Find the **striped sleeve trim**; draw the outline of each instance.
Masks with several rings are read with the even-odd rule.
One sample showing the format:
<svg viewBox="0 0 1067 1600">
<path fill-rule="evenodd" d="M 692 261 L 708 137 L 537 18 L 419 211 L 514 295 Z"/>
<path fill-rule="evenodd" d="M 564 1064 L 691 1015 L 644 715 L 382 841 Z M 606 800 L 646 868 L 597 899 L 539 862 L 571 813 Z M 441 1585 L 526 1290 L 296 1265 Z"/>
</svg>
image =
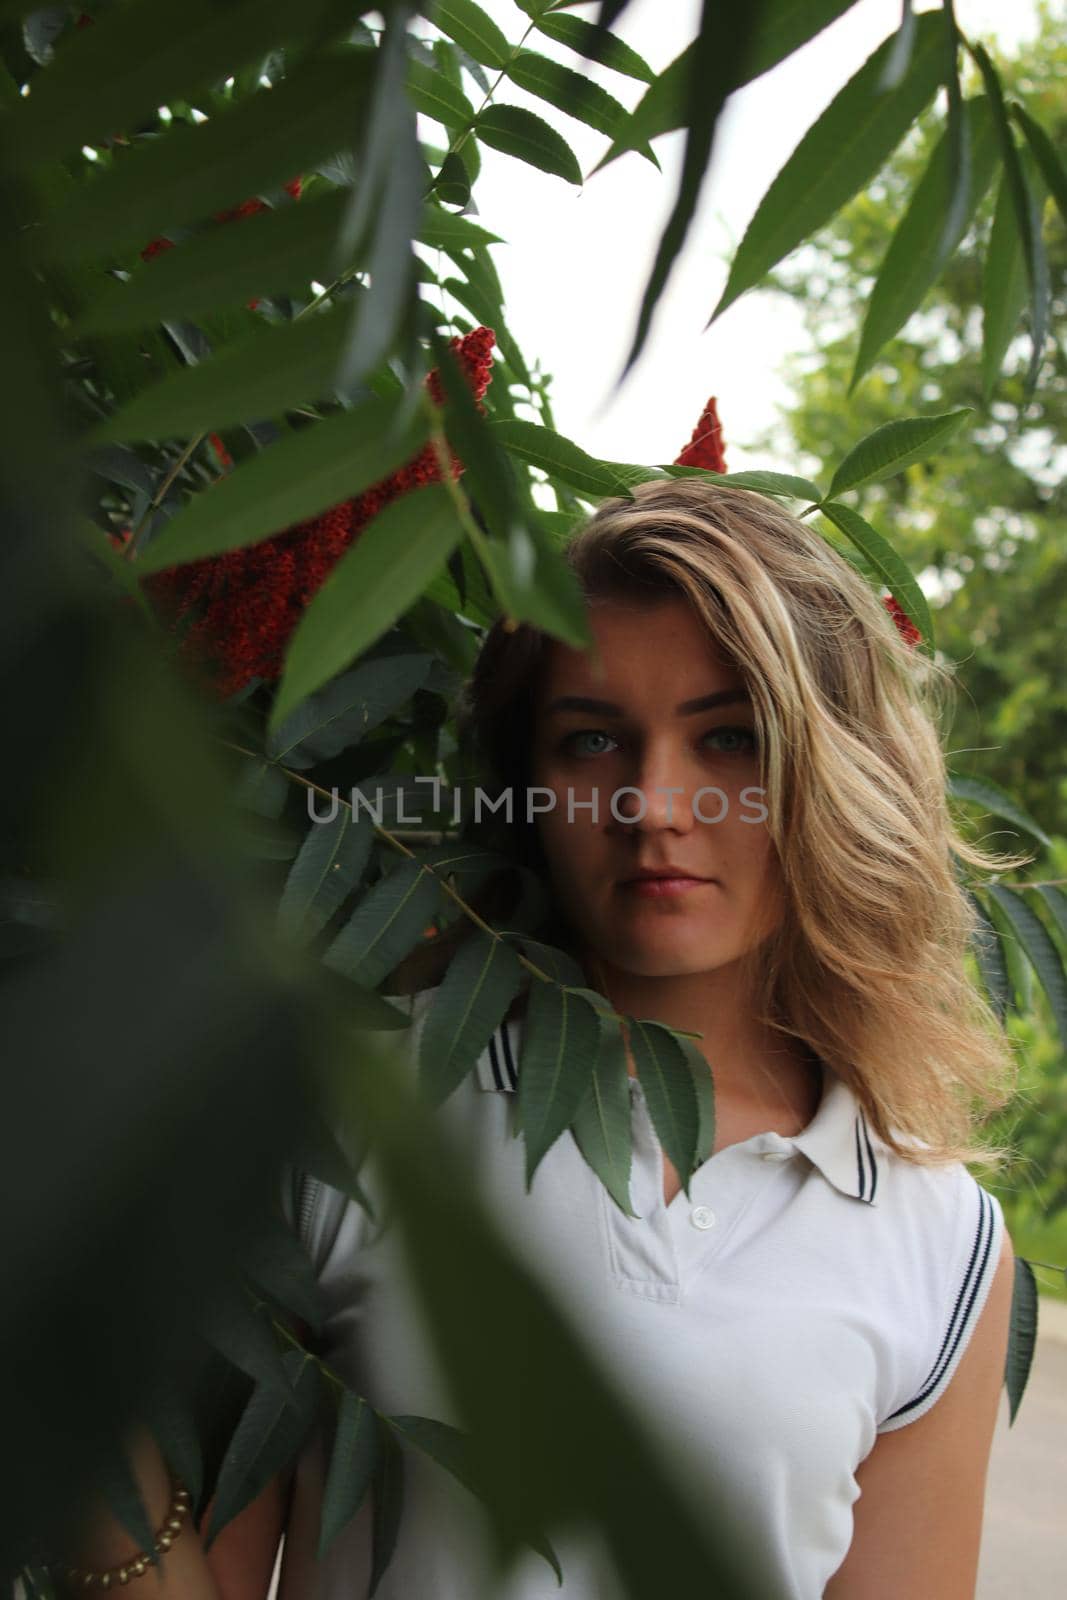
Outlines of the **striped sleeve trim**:
<svg viewBox="0 0 1067 1600">
<path fill-rule="evenodd" d="M 493 1033 L 486 1048 L 477 1062 L 476 1078 L 480 1088 L 484 1090 L 512 1093 L 516 1091 L 518 1073 L 509 1030 L 506 1023 L 501 1023 Z"/>
<path fill-rule="evenodd" d="M 977 1200 L 977 1215 L 974 1222 L 969 1254 L 938 1354 L 920 1389 L 913 1398 L 898 1408 L 877 1427 L 879 1433 L 895 1429 L 916 1419 L 930 1409 L 948 1386 L 983 1309 L 1000 1257 L 1004 1224 L 1002 1214 L 989 1193 L 969 1174 Z"/>
</svg>

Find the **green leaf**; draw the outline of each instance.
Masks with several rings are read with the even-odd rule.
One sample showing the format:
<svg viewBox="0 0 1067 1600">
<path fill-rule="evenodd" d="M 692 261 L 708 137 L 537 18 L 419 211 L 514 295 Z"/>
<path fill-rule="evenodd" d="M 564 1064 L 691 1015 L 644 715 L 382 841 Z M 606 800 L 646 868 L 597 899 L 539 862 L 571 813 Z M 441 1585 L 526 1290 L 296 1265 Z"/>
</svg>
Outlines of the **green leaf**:
<svg viewBox="0 0 1067 1600">
<path fill-rule="evenodd" d="M 142 1403 L 142 1417 L 159 1446 L 167 1466 L 181 1479 L 189 1491 L 193 1506 L 200 1506 L 203 1478 L 203 1456 L 195 1418 L 189 1402 L 178 1394 L 173 1385 L 165 1382 Z"/>
<path fill-rule="evenodd" d="M 7 130 L 7 145 L 21 164 L 39 163 L 73 154 L 77 149 L 154 118 L 158 107 L 215 82 L 250 61 L 332 22 L 334 32 L 345 26 L 333 0 L 310 0 L 295 11 L 289 0 L 243 0 L 221 8 L 212 0 L 152 0 L 151 4 L 98 11 L 92 27 L 72 31 L 46 70 L 34 76 L 33 93 L 22 102 L 18 116 Z"/>
<path fill-rule="evenodd" d="M 286 1221 L 272 1218 L 257 1235 L 252 1245 L 245 1253 L 242 1263 L 245 1276 L 256 1289 L 262 1291 L 272 1305 L 283 1313 L 293 1314 L 303 1320 L 315 1335 L 321 1333 L 324 1319 L 324 1305 L 316 1273 L 306 1249 Z"/>
<path fill-rule="evenodd" d="M 188 366 L 138 394 L 120 410 L 97 425 L 86 438 L 90 445 L 103 440 L 166 439 L 261 419 L 304 404 L 334 397 L 342 383 L 341 361 L 353 322 L 352 304 L 344 303 L 256 333 L 253 337 L 228 346 L 194 366 Z"/>
<path fill-rule="evenodd" d="M 431 1005 L 419 1041 L 419 1080 L 431 1105 L 441 1105 L 473 1068 L 522 985 L 524 972 L 515 951 L 502 939 L 479 930 L 474 931 L 452 959 Z"/>
<path fill-rule="evenodd" d="M 674 205 L 658 243 L 655 259 L 641 300 L 636 327 L 621 377 L 631 370 L 644 346 L 654 313 L 688 233 L 704 182 L 720 113 L 750 51 L 760 17 L 759 8 L 746 7 L 734 12 L 728 33 L 718 27 L 721 11 L 715 0 L 703 0 L 699 35 L 695 41 L 686 117 L 688 126 L 680 180 Z"/>
<path fill-rule="evenodd" d="M 499 236 L 463 217 L 447 211 L 435 204 L 427 204 L 424 209 L 416 236 L 422 242 L 429 246 L 448 250 L 482 246 L 502 242 Z"/>
<path fill-rule="evenodd" d="M 619 73 L 650 84 L 656 80 L 653 70 L 630 46 L 614 35 L 605 32 L 583 18 L 552 14 L 539 16 L 536 21 L 537 30 L 545 36 L 563 44 L 590 60 L 599 62 Z"/>
<path fill-rule="evenodd" d="M 489 430 L 509 453 L 591 497 L 616 496 L 631 498 L 628 487 L 610 465 L 597 461 L 568 439 L 548 428 L 518 419 L 490 421 Z"/>
<path fill-rule="evenodd" d="M 334 680 L 322 692 L 307 699 L 269 738 L 267 748 L 272 759 L 300 769 L 333 758 L 358 742 L 406 703 L 426 681 L 432 665 L 432 656 L 397 652 L 362 661 L 354 670 Z"/>
<path fill-rule="evenodd" d="M 736 62 L 732 91 L 754 80 L 779 63 L 851 7 L 855 0 L 766 0 L 760 10 L 759 25 L 745 56 Z M 597 171 L 636 144 L 685 126 L 690 97 L 690 77 L 696 55 L 695 41 L 654 77 L 619 138 L 593 171 Z"/>
<path fill-rule="evenodd" d="M 445 204 L 465 207 L 470 203 L 473 179 L 472 174 L 462 152 L 448 151 L 431 186 L 431 190 Z M 469 137 L 464 146 L 464 151 L 469 155 L 477 151 L 477 144 Z"/>
<path fill-rule="evenodd" d="M 619 156 L 659 135 L 685 126 L 694 48 L 692 43 L 652 79 L 649 86 L 611 146 L 593 170 L 594 175 Z"/>
<path fill-rule="evenodd" d="M 1009 1008 L 1018 1016 L 1024 1016 L 1030 1011 L 1033 995 L 1033 975 L 1031 967 L 1023 954 L 1014 927 L 997 902 L 987 895 L 986 912 L 998 935 L 1009 982 Z"/>
<path fill-rule="evenodd" d="M 903 326 L 922 301 L 948 259 L 953 254 L 991 182 L 997 157 L 996 133 L 986 98 L 980 97 L 968 102 L 965 109 L 970 139 L 970 179 L 965 204 L 951 235 L 939 246 L 939 229 L 945 216 L 949 190 L 949 133 L 945 134 L 938 143 L 889 246 L 868 300 L 857 357 L 848 389 L 850 393 L 873 364 L 881 349 Z"/>
<path fill-rule="evenodd" d="M 1042 921 L 1023 898 L 1022 892 L 1000 884 L 989 884 L 986 892 L 1001 909 L 1014 930 L 1019 942 L 1044 989 L 1063 1044 L 1067 1048 L 1067 978 L 1062 957 Z"/>
<path fill-rule="evenodd" d="M 73 526 L 73 536 L 91 558 L 102 565 L 121 590 L 135 602 L 147 621 L 155 623 L 155 614 L 144 595 L 138 580 L 137 567 L 132 564 L 111 544 L 107 534 L 94 523 L 86 519 L 79 519 Z"/>
<path fill-rule="evenodd" d="M 1025 267 L 1008 177 L 1004 173 L 999 186 L 983 269 L 982 295 L 983 325 L 982 375 L 984 399 L 990 401 L 1001 372 L 1004 356 L 1017 327 L 1027 293 Z"/>
<path fill-rule="evenodd" d="M 111 1511 L 142 1550 L 151 1550 L 154 1545 L 155 1535 L 125 1444 L 112 1438 L 103 1450 L 99 1450 L 95 1465 L 97 1487 L 101 1489 Z"/>
<path fill-rule="evenodd" d="M 345 1387 L 341 1393 L 330 1454 L 330 1461 L 323 1494 L 316 1560 L 321 1562 L 337 1536 L 359 1510 L 379 1464 L 379 1422 L 368 1402 Z"/>
<path fill-rule="evenodd" d="M 1045 902 L 1062 936 L 1067 940 L 1067 897 L 1062 890 L 1053 885 L 1039 883 L 1036 887 L 1037 892 Z"/>
<path fill-rule="evenodd" d="M 302 1350 L 290 1349 L 280 1358 L 292 1386 L 291 1402 L 283 1402 L 274 1391 L 260 1385 L 254 1390 L 224 1457 L 216 1489 L 209 1528 L 203 1541 L 207 1551 L 223 1528 L 258 1497 L 276 1475 L 291 1464 L 317 1419 L 320 1381 L 317 1361 Z"/>
<path fill-rule="evenodd" d="M 405 417 L 399 404 L 373 398 L 346 412 L 339 413 L 283 438 L 193 498 L 139 556 L 135 569 L 143 575 L 257 543 L 356 496 L 418 454 L 427 437 L 427 421 L 421 413 Z"/>
<path fill-rule="evenodd" d="M 808 479 L 794 475 L 761 470 L 745 471 L 723 474 L 700 468 L 670 464 L 658 469 L 672 477 L 696 476 L 730 487 L 748 489 L 764 494 L 817 503 L 822 499 L 821 491 Z"/>
<path fill-rule="evenodd" d="M 971 942 L 979 972 L 991 1005 L 1001 1024 L 1005 1021 L 1011 993 L 1011 987 L 1000 932 L 987 916 L 978 897 L 971 891 L 967 895 L 978 919 L 978 926 Z"/>
<path fill-rule="evenodd" d="M 437 914 L 443 894 L 438 877 L 417 860 L 408 859 L 398 865 L 362 897 L 351 918 L 322 956 L 325 966 L 371 989 L 381 983 L 418 942 L 425 928 Z"/>
<path fill-rule="evenodd" d="M 387 1424 L 437 1464 L 445 1469 L 462 1485 L 492 1509 L 492 1486 L 484 1480 L 484 1474 L 475 1459 L 469 1436 L 444 1422 L 412 1415 L 392 1415 L 384 1419 Z M 563 1574 L 554 1550 L 543 1534 L 532 1534 L 528 1541 L 548 1562 L 562 1586 Z"/>
<path fill-rule="evenodd" d="M 966 418 L 973 416 L 973 408 L 965 407 L 952 412 L 925 417 L 908 418 L 883 424 L 859 442 L 838 465 L 825 499 L 831 500 L 846 491 L 867 483 L 882 481 L 935 454 L 958 430 Z"/>
<path fill-rule="evenodd" d="M 465 94 L 445 76 L 413 58 L 408 65 L 407 92 L 416 111 L 437 121 L 448 129 L 465 131 L 475 120 L 475 111 Z"/>
<path fill-rule="evenodd" d="M 556 984 L 565 984 L 583 992 L 586 982 L 585 973 L 577 960 L 568 953 L 548 943 L 524 933 L 519 936 L 518 940 L 525 954 L 553 979 Z"/>
<path fill-rule="evenodd" d="M 628 113 L 623 105 L 594 81 L 552 59 L 534 51 L 523 49 L 507 65 L 506 72 L 509 79 L 525 91 L 541 98 L 565 113 L 612 138 Z M 639 151 L 658 167 L 658 161 L 646 142 Z"/>
<path fill-rule="evenodd" d="M 316 1115 L 311 1118 L 300 1134 L 293 1155 L 294 1164 L 299 1171 L 337 1190 L 356 1202 L 370 1218 L 374 1217 L 374 1208 L 358 1179 L 358 1169 L 362 1163 L 361 1154 L 342 1147 L 333 1128 Z M 407 1030 L 411 1021 L 404 1012 L 390 1005 L 383 997 L 369 993 L 368 997 L 393 1019 L 388 1025 L 390 1031 Z M 356 1016 L 352 1024 L 358 1028 L 378 1029 L 380 1025 L 375 1021 Z"/>
<path fill-rule="evenodd" d="M 643 1086 L 650 1115 L 663 1149 L 676 1169 L 686 1196 L 703 1134 L 701 1108 L 693 1072 L 679 1041 L 665 1025 L 649 1020 L 630 1019 L 629 1042 L 639 1080 Z"/>
<path fill-rule="evenodd" d="M 481 1498 L 485 1489 L 477 1483 L 478 1476 L 469 1436 L 460 1430 L 442 1421 L 414 1415 L 388 1415 L 383 1417 L 383 1422 L 420 1450 L 430 1459 L 447 1470 L 459 1482 L 472 1493 Z"/>
<path fill-rule="evenodd" d="M 493 69 L 503 68 L 509 59 L 513 48 L 499 27 L 474 0 L 438 0 L 433 11 L 433 22 L 439 29 L 463 48 L 478 62 Z"/>
<path fill-rule="evenodd" d="M 253 860 L 292 861 L 297 853 L 298 844 L 289 830 L 267 820 L 256 816 L 243 821 L 240 840 L 242 850 Z"/>
<path fill-rule="evenodd" d="M 852 507 L 829 501 L 820 504 L 820 510 L 860 551 L 881 578 L 922 635 L 925 646 L 931 650 L 934 644 L 933 623 L 925 597 L 907 565 L 888 542 Z"/>
<path fill-rule="evenodd" d="M 901 81 L 906 72 L 909 63 L 914 42 L 916 16 L 912 6 L 912 0 L 902 0 L 902 15 L 901 22 L 893 38 L 893 49 L 887 61 L 884 73 L 877 86 L 877 92 L 881 93 L 896 87 Z"/>
<path fill-rule="evenodd" d="M 284 672 L 271 715 L 271 729 L 277 728 L 295 707 L 363 652 L 419 597 L 431 579 L 443 568 L 462 531 L 452 499 L 444 485 L 435 484 L 401 496 L 376 515 L 328 577 L 303 614 L 287 649 Z"/>
<path fill-rule="evenodd" d="M 475 127 L 476 137 L 491 147 L 525 162 L 547 173 L 561 177 L 578 186 L 582 185 L 582 174 L 577 158 L 565 140 L 549 123 L 535 113 L 510 104 L 492 104 L 479 114 Z"/>
<path fill-rule="evenodd" d="M 403 1457 L 392 1432 L 380 1417 L 376 1417 L 378 1429 L 378 1457 L 373 1479 L 373 1524 L 372 1567 L 368 1592 L 369 1598 L 374 1596 L 394 1554 L 399 1529 L 403 1500 L 405 1475 Z"/>
<path fill-rule="evenodd" d="M 947 97 L 947 141 L 946 200 L 936 237 L 938 254 L 949 249 L 950 243 L 959 237 L 966 216 L 972 179 L 972 141 L 970 123 L 964 110 L 959 73 L 959 51 L 962 40 L 956 22 L 953 7 L 954 0 L 947 0 L 942 8 L 943 34 L 945 53 L 944 83 Z M 914 36 L 914 21 L 910 20 L 909 32 Z"/>
<path fill-rule="evenodd" d="M 1013 823 L 1048 848 L 1052 849 L 1052 842 L 1047 834 L 1010 794 L 990 780 L 960 775 L 949 774 L 948 792 L 955 799 L 973 802 L 984 807 L 995 815 Z"/>
<path fill-rule="evenodd" d="M 740 295 L 760 281 L 779 261 L 828 222 L 875 175 L 933 97 L 940 83 L 943 55 L 942 23 L 939 14 L 927 13 L 918 18 L 912 60 L 907 74 L 898 88 L 880 96 L 875 87 L 893 45 L 892 37 L 884 42 L 850 80 L 805 135 L 760 202 L 734 258 L 725 288 L 709 320 L 709 327 Z"/>
<path fill-rule="evenodd" d="M 452 351 L 441 335 L 435 331 L 432 343 L 444 396 L 444 427 L 449 442 L 466 469 L 467 484 L 494 536 L 506 541 L 523 528 L 525 520 L 512 463 L 490 432 Z"/>
<path fill-rule="evenodd" d="M 478 543 L 478 552 L 498 603 L 507 615 L 535 623 L 577 647 L 591 639 L 579 586 L 541 530 L 532 501 L 522 494 L 511 460 L 488 429 L 446 343 L 435 334 L 434 347 L 446 401 L 445 426 L 449 442 L 466 466 L 466 487 L 484 517 L 491 537 Z"/>
<path fill-rule="evenodd" d="M 271 89 L 261 89 L 237 106 L 198 125 L 172 122 L 165 134 L 139 142 L 119 160 L 57 204 L 33 233 L 32 247 L 40 259 L 74 259 L 143 248 L 153 237 L 178 224 L 198 222 L 316 166 L 323 158 L 352 147 L 361 126 L 361 111 L 371 84 L 376 51 L 352 49 L 307 62 Z M 84 29 L 84 38 L 98 30 Z"/>
<path fill-rule="evenodd" d="M 228 1284 L 218 1290 L 201 1312 L 203 1331 L 209 1343 L 237 1368 L 255 1380 L 260 1389 L 271 1392 L 287 1404 L 291 1401 L 290 1378 L 278 1349 L 272 1329 L 259 1308 L 253 1305 L 247 1293 L 237 1284 Z"/>
<path fill-rule="evenodd" d="M 1048 134 L 1023 106 L 1017 103 L 1010 104 L 1010 112 L 1022 130 L 1029 146 L 1032 158 L 1059 210 L 1063 221 L 1067 224 L 1067 172 L 1054 147 Z"/>
<path fill-rule="evenodd" d="M 374 837 L 373 827 L 364 813 L 354 818 L 348 806 L 340 806 L 336 815 L 330 822 L 312 823 L 288 876 L 278 910 L 277 926 L 280 936 L 307 943 L 322 930 L 358 883 L 368 860 Z"/>
<path fill-rule="evenodd" d="M 1035 1278 L 1029 1261 L 1017 1255 L 1014 1260 L 1014 1279 L 1004 1380 L 1009 1400 L 1009 1426 L 1013 1424 L 1029 1378 L 1037 1340 L 1039 1300 Z"/>
<path fill-rule="evenodd" d="M 601 1029 L 597 1013 L 585 999 L 537 979 L 531 986 L 523 1034 L 518 1083 L 519 1118 L 526 1143 L 526 1182 L 528 1190 L 540 1161 L 566 1128 L 572 1123 L 587 1093 L 596 1064 Z"/>
<path fill-rule="evenodd" d="M 1042 235 L 1041 212 L 1028 178 L 1009 122 L 999 78 L 990 58 L 981 44 L 969 47 L 982 75 L 1000 139 L 1002 159 L 1023 252 L 1030 292 L 1032 355 L 1025 386 L 1028 395 L 1035 385 L 1048 331 L 1051 294 L 1049 268 Z"/>
<path fill-rule="evenodd" d="M 694 1170 L 713 1154 L 716 1124 L 714 1081 L 710 1065 L 699 1044 L 688 1038 L 676 1037 L 675 1041 L 679 1047 L 692 1074 L 698 1105 L 698 1128 L 697 1143 L 694 1161 Z"/>
<path fill-rule="evenodd" d="M 630 1198 L 630 1178 L 632 1158 L 632 1143 L 629 1075 L 620 1021 L 600 1015 L 601 1041 L 591 1082 L 571 1125 L 571 1132 L 585 1161 L 597 1175 L 614 1201 L 627 1216 L 637 1217 Z"/>
<path fill-rule="evenodd" d="M 387 146 L 377 187 L 379 203 L 371 205 L 372 239 L 368 260 L 369 288 L 354 298 L 355 323 L 339 350 L 340 388 L 345 392 L 364 380 L 389 352 L 399 329 L 413 327 L 417 297 L 413 242 L 423 203 L 424 166 L 416 134 L 416 119 L 397 82 L 391 95 L 388 80 L 380 90 L 385 110 L 378 113 L 379 97 L 376 92 L 374 123 L 364 156 L 369 168 L 376 154 L 373 141 L 385 139 Z M 391 72 L 397 74 L 396 59 L 403 51 L 404 30 L 396 16 L 390 13 L 386 36 L 391 42 L 381 51 L 392 59 Z M 353 239 L 359 235 L 358 217 L 350 225 Z M 372 174 L 367 172 L 368 190 Z"/>
<path fill-rule="evenodd" d="M 512 559 L 505 575 L 497 568 L 498 589 L 507 595 L 506 611 L 518 620 L 528 621 L 576 649 L 588 648 L 594 642 L 580 585 L 567 563 L 561 560 L 557 545 L 532 516 L 522 534 L 531 547 L 531 556 L 523 555 L 521 567 L 512 550 L 502 552 Z M 494 558 L 501 547 L 494 544 L 489 550 Z M 532 575 L 528 565 L 532 555 Z"/>
<path fill-rule="evenodd" d="M 306 291 L 311 280 L 322 277 L 328 281 L 355 263 L 335 259 L 338 236 L 349 201 L 347 191 L 337 189 L 320 198 L 303 200 L 243 218 L 238 226 L 220 225 L 206 230 L 144 264 L 126 283 L 108 279 L 95 299 L 74 320 L 71 332 L 80 335 L 144 327 L 151 323 L 206 315 L 233 307 L 243 307 L 251 299 L 278 292 Z"/>
<path fill-rule="evenodd" d="M 984 265 L 982 294 L 983 322 L 982 378 L 984 399 L 992 397 L 1008 347 L 1019 326 L 1028 291 L 1026 266 L 1010 179 L 1005 171 L 999 187 Z M 1027 151 L 1021 158 L 1030 178 L 1028 193 L 1033 197 L 1040 228 L 1045 201 L 1039 176 Z"/>
</svg>

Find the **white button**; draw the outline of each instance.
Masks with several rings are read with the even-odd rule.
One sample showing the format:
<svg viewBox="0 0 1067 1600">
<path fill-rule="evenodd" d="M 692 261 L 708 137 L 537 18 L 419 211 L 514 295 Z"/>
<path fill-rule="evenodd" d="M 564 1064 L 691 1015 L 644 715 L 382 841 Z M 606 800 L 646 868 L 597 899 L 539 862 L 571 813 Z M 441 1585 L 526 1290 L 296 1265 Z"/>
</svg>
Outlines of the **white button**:
<svg viewBox="0 0 1067 1600">
<path fill-rule="evenodd" d="M 715 1213 L 708 1206 L 698 1205 L 691 1212 L 691 1221 L 695 1227 L 704 1231 L 714 1226 L 716 1219 Z"/>
<path fill-rule="evenodd" d="M 762 1159 L 766 1161 L 780 1161 L 788 1159 L 790 1152 L 782 1150 L 767 1150 L 762 1153 Z"/>
</svg>

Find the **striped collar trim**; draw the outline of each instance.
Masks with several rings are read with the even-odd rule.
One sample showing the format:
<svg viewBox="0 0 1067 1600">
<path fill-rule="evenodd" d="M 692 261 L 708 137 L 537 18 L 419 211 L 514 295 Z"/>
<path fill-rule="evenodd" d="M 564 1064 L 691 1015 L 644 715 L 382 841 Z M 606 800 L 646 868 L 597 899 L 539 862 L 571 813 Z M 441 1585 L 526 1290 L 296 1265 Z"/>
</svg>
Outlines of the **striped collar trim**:
<svg viewBox="0 0 1067 1600">
<path fill-rule="evenodd" d="M 870 1127 L 866 1116 L 850 1086 L 823 1062 L 823 1094 L 815 1116 L 805 1129 L 784 1141 L 805 1155 L 840 1192 L 867 1205 L 878 1206 L 884 1146 Z"/>
<path fill-rule="evenodd" d="M 874 1133 L 850 1086 L 823 1063 L 823 1094 L 814 1118 L 803 1131 L 791 1137 L 780 1136 L 782 1146 L 798 1150 L 816 1166 L 827 1180 L 844 1195 L 873 1207 L 878 1205 L 884 1145 Z M 512 1093 L 517 1090 L 520 1043 L 520 1020 L 500 1024 L 476 1063 L 475 1078 L 481 1090 Z"/>
</svg>

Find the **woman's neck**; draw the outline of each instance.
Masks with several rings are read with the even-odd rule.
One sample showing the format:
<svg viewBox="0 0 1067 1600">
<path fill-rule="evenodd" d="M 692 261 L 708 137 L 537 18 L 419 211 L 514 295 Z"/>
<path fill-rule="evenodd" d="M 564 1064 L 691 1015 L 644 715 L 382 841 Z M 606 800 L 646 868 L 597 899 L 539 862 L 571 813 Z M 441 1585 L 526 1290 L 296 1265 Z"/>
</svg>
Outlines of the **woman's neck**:
<svg viewBox="0 0 1067 1600">
<path fill-rule="evenodd" d="M 718 1103 L 778 1118 L 784 1114 L 804 1127 L 814 1114 L 821 1095 L 821 1068 L 811 1049 L 759 1021 L 739 992 L 740 976 L 735 965 L 701 973 L 667 977 L 651 977 L 617 970 L 592 954 L 576 953 L 589 978 L 590 986 L 610 1000 L 615 1010 L 703 1036 L 694 1042 L 711 1067 Z"/>
</svg>

